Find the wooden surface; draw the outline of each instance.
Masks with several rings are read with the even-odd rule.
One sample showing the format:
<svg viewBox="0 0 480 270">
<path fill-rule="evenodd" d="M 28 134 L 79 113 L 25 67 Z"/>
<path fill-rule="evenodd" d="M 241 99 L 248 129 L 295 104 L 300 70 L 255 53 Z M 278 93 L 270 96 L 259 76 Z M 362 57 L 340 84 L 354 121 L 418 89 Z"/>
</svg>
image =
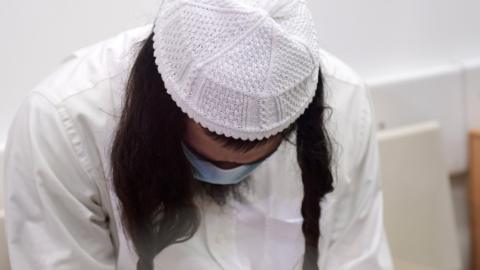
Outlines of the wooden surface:
<svg viewBox="0 0 480 270">
<path fill-rule="evenodd" d="M 471 221 L 472 258 L 472 270 L 480 270 L 480 130 L 475 130 L 470 133 L 470 169 L 469 176 L 470 209 L 471 213 L 470 217 Z"/>
</svg>

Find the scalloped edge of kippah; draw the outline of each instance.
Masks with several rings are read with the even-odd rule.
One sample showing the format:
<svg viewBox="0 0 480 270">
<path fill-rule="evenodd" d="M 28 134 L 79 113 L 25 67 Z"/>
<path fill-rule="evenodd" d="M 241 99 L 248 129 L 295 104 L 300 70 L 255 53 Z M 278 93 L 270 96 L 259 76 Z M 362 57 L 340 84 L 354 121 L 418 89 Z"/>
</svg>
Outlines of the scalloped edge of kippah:
<svg viewBox="0 0 480 270">
<path fill-rule="evenodd" d="M 216 123 L 204 117 L 193 109 L 187 102 L 177 95 L 177 88 L 176 83 L 171 81 L 168 76 L 164 76 L 160 70 L 162 66 L 166 66 L 161 59 L 155 45 L 156 41 L 157 25 L 154 23 L 153 32 L 153 46 L 155 62 L 158 71 L 165 85 L 166 92 L 170 95 L 172 99 L 182 111 L 198 124 L 212 132 L 237 139 L 254 141 L 252 140 L 261 140 L 266 139 L 280 132 L 288 127 L 292 123 L 298 119 L 305 111 L 308 106 L 313 100 L 316 90 L 309 97 L 307 101 L 299 107 L 299 108 L 291 117 L 286 119 L 278 125 L 267 130 L 246 131 L 238 129 L 226 127 Z M 304 79 L 309 81 L 313 74 L 313 73 L 320 72 L 319 66 L 310 73 L 311 74 Z M 318 76 L 314 79 L 318 84 Z"/>
</svg>

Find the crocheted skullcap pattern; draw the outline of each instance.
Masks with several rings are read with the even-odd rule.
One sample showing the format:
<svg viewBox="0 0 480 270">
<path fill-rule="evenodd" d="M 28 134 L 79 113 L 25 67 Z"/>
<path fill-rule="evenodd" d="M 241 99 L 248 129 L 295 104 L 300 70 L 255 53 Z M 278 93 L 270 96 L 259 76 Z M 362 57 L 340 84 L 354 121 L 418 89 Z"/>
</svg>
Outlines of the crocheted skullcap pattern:
<svg viewBox="0 0 480 270">
<path fill-rule="evenodd" d="M 154 23 L 154 53 L 156 65 L 168 92 L 179 107 L 193 120 L 209 130 L 230 137 L 246 140 L 264 139 L 278 133 L 286 128 L 302 114 L 312 100 L 317 86 L 320 61 L 320 55 L 315 28 L 311 13 L 304 1 L 280 0 L 164 0 Z"/>
</svg>

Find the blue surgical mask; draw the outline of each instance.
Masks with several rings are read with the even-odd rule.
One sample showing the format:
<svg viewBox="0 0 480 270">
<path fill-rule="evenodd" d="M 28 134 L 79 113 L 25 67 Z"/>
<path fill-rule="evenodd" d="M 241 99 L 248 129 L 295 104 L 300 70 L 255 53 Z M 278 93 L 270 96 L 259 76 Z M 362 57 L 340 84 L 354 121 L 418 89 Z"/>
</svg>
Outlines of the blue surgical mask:
<svg viewBox="0 0 480 270">
<path fill-rule="evenodd" d="M 216 166 L 210 162 L 203 160 L 194 153 L 187 148 L 182 142 L 181 144 L 184 152 L 187 158 L 190 162 L 193 168 L 193 175 L 196 179 L 213 184 L 227 185 L 228 184 L 236 184 L 240 182 L 248 176 L 257 166 L 261 164 L 265 160 L 261 160 L 251 164 L 243 165 L 230 169 L 223 169 Z"/>
</svg>

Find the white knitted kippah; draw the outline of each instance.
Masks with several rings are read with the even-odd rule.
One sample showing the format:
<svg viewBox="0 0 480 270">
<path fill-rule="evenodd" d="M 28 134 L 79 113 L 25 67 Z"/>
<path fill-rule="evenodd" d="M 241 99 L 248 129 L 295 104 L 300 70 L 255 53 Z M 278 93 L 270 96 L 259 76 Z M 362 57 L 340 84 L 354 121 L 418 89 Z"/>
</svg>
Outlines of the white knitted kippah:
<svg viewBox="0 0 480 270">
<path fill-rule="evenodd" d="M 267 138 L 285 129 L 301 115 L 312 100 L 317 86 L 320 61 L 320 53 L 312 15 L 304 0 L 164 0 L 154 23 L 154 52 L 156 65 L 168 92 L 179 107 L 193 120 L 209 130 L 226 136 L 248 140 Z"/>
</svg>

